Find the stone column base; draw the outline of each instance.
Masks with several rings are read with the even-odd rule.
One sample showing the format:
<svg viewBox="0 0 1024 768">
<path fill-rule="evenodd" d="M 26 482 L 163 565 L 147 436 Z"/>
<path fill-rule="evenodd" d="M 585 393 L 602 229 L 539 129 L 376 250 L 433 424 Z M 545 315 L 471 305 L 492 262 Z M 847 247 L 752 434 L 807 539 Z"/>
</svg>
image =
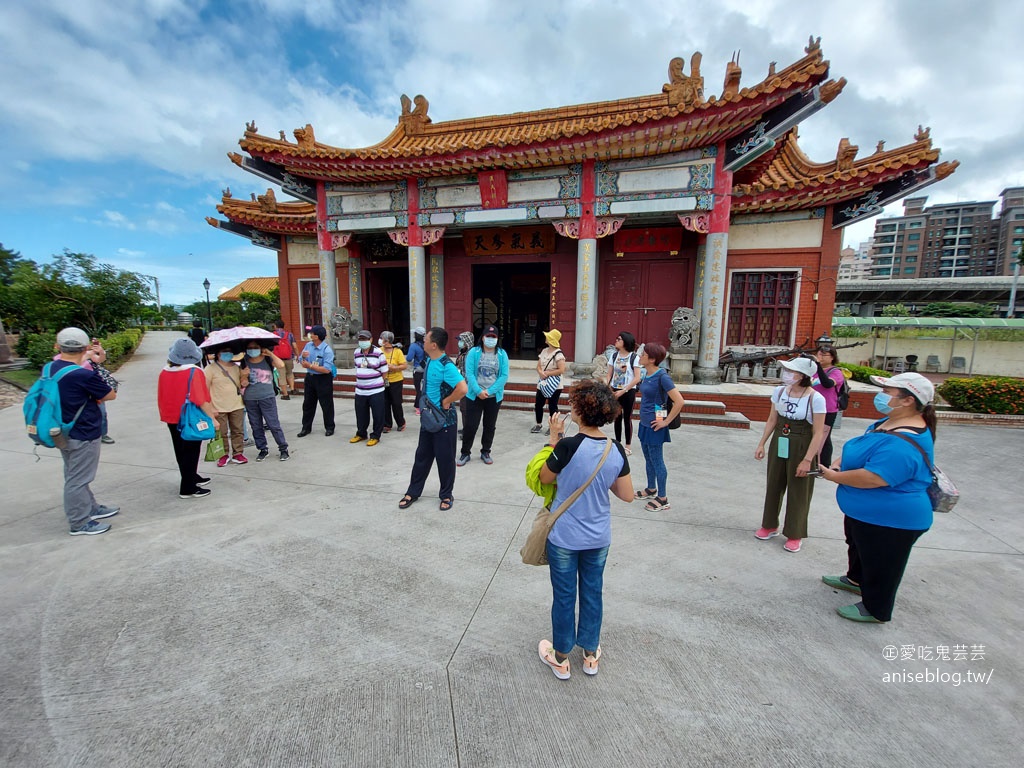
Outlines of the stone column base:
<svg viewBox="0 0 1024 768">
<path fill-rule="evenodd" d="M 354 368 L 354 351 L 357 345 L 355 342 L 344 342 L 336 340 L 332 342 L 332 347 L 335 353 L 335 366 L 340 369 L 350 368 Z"/>
<path fill-rule="evenodd" d="M 694 382 L 693 367 L 693 363 L 696 359 L 696 354 L 683 352 L 677 353 L 669 353 L 670 367 L 670 374 L 673 381 L 679 384 L 690 384 Z"/>
<path fill-rule="evenodd" d="M 721 372 L 718 367 L 704 367 L 698 366 L 693 369 L 695 383 L 706 385 L 716 385 L 722 383 Z"/>
</svg>

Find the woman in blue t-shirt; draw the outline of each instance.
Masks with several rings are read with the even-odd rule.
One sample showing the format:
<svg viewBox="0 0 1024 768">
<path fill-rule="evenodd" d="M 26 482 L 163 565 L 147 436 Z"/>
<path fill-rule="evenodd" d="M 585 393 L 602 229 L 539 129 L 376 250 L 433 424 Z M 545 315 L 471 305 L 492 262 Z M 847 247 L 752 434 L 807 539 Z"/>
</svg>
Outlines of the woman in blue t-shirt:
<svg viewBox="0 0 1024 768">
<path fill-rule="evenodd" d="M 843 446 L 840 468 L 822 468 L 823 477 L 838 484 L 837 501 L 843 512 L 849 563 L 847 574 L 840 576 L 823 576 L 822 581 L 832 587 L 861 595 L 861 602 L 838 608 L 838 613 L 846 619 L 863 622 L 888 622 L 891 618 L 895 597 L 914 542 L 932 526 L 932 507 L 927 491 L 931 483 L 936 419 L 933 405 L 934 385 L 919 373 L 908 372 L 889 378 L 872 376 L 871 381 L 883 389 L 875 396 L 875 408 L 887 417 L 870 426 L 864 435 L 847 441 Z"/>
<path fill-rule="evenodd" d="M 664 511 L 670 508 L 667 496 L 667 468 L 663 456 L 664 443 L 671 441 L 669 423 L 681 412 L 685 401 L 667 372 L 659 366 L 668 354 L 663 345 L 651 342 L 644 345 L 640 358 L 640 363 L 646 374 L 638 388 L 641 396 L 637 436 L 642 448 L 646 464 L 647 486 L 634 494 L 636 499 L 647 500 L 645 511 Z"/>
<path fill-rule="evenodd" d="M 600 428 L 614 419 L 621 409 L 615 395 L 606 384 L 590 380 L 582 382 L 570 390 L 569 399 L 573 417 L 579 425 L 579 434 L 563 439 L 567 417 L 556 413 L 549 416 L 551 453 L 540 471 L 541 484 L 558 483 L 550 509 L 556 510 L 597 472 L 593 480 L 554 523 L 546 545 L 553 595 L 551 614 L 553 639 L 540 641 L 538 652 L 541 659 L 560 680 L 570 678 L 569 653 L 578 645 L 583 648 L 583 671 L 589 675 L 596 675 L 601 654 L 600 635 L 603 612 L 603 574 L 611 538 L 610 500 L 609 491 L 624 501 L 633 501 L 633 492 L 628 462 L 621 445 L 615 441 L 601 464 L 609 440 Z M 576 611 L 578 585 L 579 606 L 578 622 Z"/>
</svg>

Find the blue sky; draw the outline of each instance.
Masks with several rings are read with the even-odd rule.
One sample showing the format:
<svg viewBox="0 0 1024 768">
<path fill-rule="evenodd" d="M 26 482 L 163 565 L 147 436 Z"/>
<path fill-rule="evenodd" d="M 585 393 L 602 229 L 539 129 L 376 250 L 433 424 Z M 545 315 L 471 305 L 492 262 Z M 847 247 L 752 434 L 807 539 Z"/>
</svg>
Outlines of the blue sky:
<svg viewBox="0 0 1024 768">
<path fill-rule="evenodd" d="M 1024 25 L 1024 3 L 908 0 L 851 4 L 774 0 L 675 0 L 537 0 L 471 0 L 380 2 L 265 0 L 8 0 L 0 6 L 0 137 L 7 152 L 0 170 L 0 243 L 40 262 L 65 248 L 94 254 L 103 261 L 159 278 L 164 303 L 187 303 L 203 297 L 202 279 L 210 279 L 214 294 L 251 276 L 276 274 L 275 254 L 206 224 L 227 185 L 237 198 L 264 191 L 267 183 L 236 168 L 227 158 L 251 119 L 267 135 L 313 123 L 318 140 L 340 146 L 364 146 L 382 140 L 398 121 L 400 93 L 427 95 L 434 121 L 661 92 L 670 58 L 702 50 L 706 94 L 719 93 L 726 63 L 740 49 L 744 86 L 761 80 L 771 60 L 784 67 L 801 56 L 810 33 L 820 37 L 834 77 L 847 77 L 848 85 L 836 102 L 801 126 L 801 145 L 813 161 L 830 161 L 844 135 L 868 155 L 881 138 L 891 147 L 910 142 L 919 123 L 931 126 L 934 144 L 963 165 L 952 178 L 926 190 L 932 202 L 996 198 L 1004 187 L 1024 184 L 1024 64 L 1017 38 Z M 870 222 L 847 230 L 847 243 L 866 239 L 874 225 Z"/>
</svg>

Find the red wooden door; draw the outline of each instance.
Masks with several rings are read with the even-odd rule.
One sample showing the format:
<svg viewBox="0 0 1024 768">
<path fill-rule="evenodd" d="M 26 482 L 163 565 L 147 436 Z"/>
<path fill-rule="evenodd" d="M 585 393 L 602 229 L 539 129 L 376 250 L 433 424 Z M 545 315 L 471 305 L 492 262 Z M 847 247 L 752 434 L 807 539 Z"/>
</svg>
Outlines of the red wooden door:
<svg viewBox="0 0 1024 768">
<path fill-rule="evenodd" d="M 672 314 L 680 306 L 690 306 L 693 302 L 692 291 L 687 284 L 688 280 L 689 266 L 687 262 L 673 261 L 652 261 L 646 263 L 645 288 L 643 299 L 644 311 L 640 326 L 642 335 L 637 338 L 646 341 L 655 341 L 667 346 L 669 342 L 669 333 Z"/>
<path fill-rule="evenodd" d="M 691 273 L 691 260 L 665 260 L 648 259 L 604 262 L 603 299 L 598 344 L 599 351 L 613 342 L 620 331 L 631 331 L 639 343 L 655 341 L 667 345 L 672 314 L 678 306 L 690 306 L 694 300 Z"/>
</svg>

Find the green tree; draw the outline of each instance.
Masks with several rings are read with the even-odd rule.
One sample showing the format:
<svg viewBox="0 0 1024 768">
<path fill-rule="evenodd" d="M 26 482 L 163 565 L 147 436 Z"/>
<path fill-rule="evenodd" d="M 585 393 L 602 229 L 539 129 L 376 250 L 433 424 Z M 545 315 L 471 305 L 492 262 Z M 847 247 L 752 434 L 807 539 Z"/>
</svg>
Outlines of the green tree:
<svg viewBox="0 0 1024 768">
<path fill-rule="evenodd" d="M 993 306 L 974 302 L 934 302 L 928 304 L 921 310 L 921 314 L 926 317 L 986 318 L 994 316 L 995 310 Z"/>
<path fill-rule="evenodd" d="M 906 317 L 910 314 L 905 305 L 901 303 L 889 305 L 882 310 L 881 316 L 886 317 Z"/>
<path fill-rule="evenodd" d="M 210 312 L 214 329 L 232 327 L 239 324 L 267 327 L 280 316 L 279 290 L 275 288 L 266 295 L 251 293 L 242 293 L 238 301 L 225 301 L 219 300 L 210 302 Z M 207 305 L 204 299 L 183 307 L 183 311 L 187 312 L 206 323 L 207 317 Z"/>
</svg>

